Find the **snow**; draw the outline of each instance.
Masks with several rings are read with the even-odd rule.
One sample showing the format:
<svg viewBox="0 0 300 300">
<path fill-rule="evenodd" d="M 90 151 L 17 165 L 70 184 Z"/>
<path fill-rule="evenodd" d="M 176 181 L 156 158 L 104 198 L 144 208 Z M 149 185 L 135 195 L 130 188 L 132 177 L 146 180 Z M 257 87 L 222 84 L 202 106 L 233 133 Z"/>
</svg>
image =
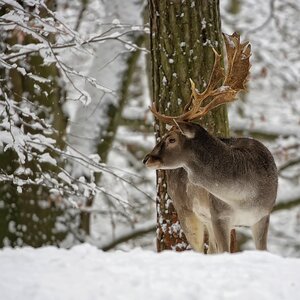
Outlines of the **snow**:
<svg viewBox="0 0 300 300">
<path fill-rule="evenodd" d="M 257 6 L 254 0 L 244 1 L 236 15 L 229 13 L 228 6 L 231 0 L 221 1 L 222 31 L 229 33 L 239 31 L 243 41 L 249 40 L 253 50 L 251 76 L 249 83 L 249 93 L 230 106 L 230 126 L 233 131 L 274 136 L 272 141 L 264 141 L 273 153 L 277 152 L 275 159 L 279 168 L 299 153 L 299 140 L 300 108 L 299 95 L 300 62 L 298 49 L 299 35 L 297 30 L 299 6 L 296 1 L 266 1 Z M 29 72 L 24 61 L 20 64 L 16 55 L 39 51 L 45 64 L 56 62 L 56 58 L 67 64 L 67 69 L 76 86 L 86 96 L 82 104 L 67 103 L 72 108 L 78 105 L 78 117 L 74 116 L 74 109 L 67 108 L 70 118 L 68 134 L 73 133 L 72 145 L 86 154 L 94 153 L 94 142 L 100 140 L 106 131 L 107 119 L 105 106 L 118 104 L 117 92 L 122 82 L 123 71 L 126 66 L 126 52 L 123 44 L 115 45 L 116 41 L 112 40 L 106 43 L 94 43 L 108 27 L 103 24 L 112 22 L 113 32 L 102 38 L 114 38 L 129 29 L 135 31 L 143 28 L 140 13 L 143 3 L 132 1 L 125 7 L 117 1 L 90 1 L 82 20 L 79 33 L 73 31 L 82 1 L 69 2 L 64 0 L 56 3 L 62 8 L 54 13 L 66 26 L 67 31 L 58 28 L 56 50 L 59 56 L 54 57 L 43 37 L 39 44 L 22 45 L 22 39 L 12 46 L 10 54 L 2 53 L 0 63 L 9 69 L 14 68 L 22 74 L 32 78 L 36 83 L 35 88 L 42 90 L 37 83 L 47 83 L 49 79 Z M 101 241 L 96 245 L 105 244 L 127 233 L 126 228 L 130 225 L 135 230 L 154 218 L 155 202 L 140 194 L 130 185 L 105 175 L 98 190 L 109 191 L 113 188 L 113 194 L 129 203 L 135 209 L 124 208 L 126 218 L 121 219 L 120 212 L 124 214 L 122 205 L 115 201 L 107 204 L 107 195 L 97 197 L 91 224 L 92 240 Z M 56 156 L 48 154 L 48 148 L 55 149 L 55 140 L 43 136 L 53 136 L 47 120 L 39 120 L 34 109 L 11 101 L 9 106 L 12 119 L 16 124 L 10 132 L 11 122 L 8 117 L 2 120 L 2 126 L 5 130 L 0 133 L 0 140 L 15 151 L 23 162 L 26 158 L 22 149 L 27 144 L 42 155 L 36 155 L 39 162 L 55 163 Z M 131 128 L 120 126 L 107 165 L 125 169 L 121 175 L 147 193 L 155 199 L 155 172 L 151 173 L 144 169 L 139 157 L 151 149 L 154 139 L 152 132 L 132 132 Z M 269 239 L 269 250 L 285 256 L 300 256 L 300 210 L 299 205 L 290 209 L 274 212 L 271 219 Z M 287 168 L 282 174 L 286 177 L 280 178 L 277 203 L 296 201 L 300 194 L 300 171 L 299 166 Z M 122 116 L 128 119 L 145 119 L 149 125 L 152 115 L 144 109 L 151 103 L 149 91 L 143 91 L 143 105 L 131 104 L 139 98 L 133 92 Z M 7 13 L 1 19 L 15 21 L 26 27 L 25 33 L 30 33 L 28 25 L 28 16 L 22 12 L 23 8 L 15 0 L 0 1 L 16 6 L 19 13 Z M 36 130 L 44 130 L 43 134 L 24 135 L 24 130 L 19 125 L 18 114 L 26 115 L 38 123 L 31 122 L 30 127 Z M 25 174 L 34 175 L 19 171 L 21 176 L 1 174 L 0 180 L 11 181 L 18 185 L 17 191 L 26 191 L 26 185 L 30 182 L 23 179 Z M 56 179 L 45 176 L 55 187 L 49 191 L 60 194 L 66 183 L 72 184 L 66 173 L 61 173 Z M 136 245 L 153 245 L 154 234 L 116 247 L 127 249 Z M 36 23 L 45 36 L 53 30 L 54 18 L 43 18 L 45 23 Z M 77 95 L 70 83 L 67 83 L 68 99 L 77 99 Z M 83 180 L 84 196 L 88 196 L 94 183 L 87 185 L 87 181 Z M 80 162 L 89 160 L 71 150 L 68 154 L 77 156 Z M 73 41 L 78 46 L 65 49 L 59 47 Z M 147 82 L 145 68 L 139 72 L 143 82 Z M 86 173 L 99 172 L 99 166 L 95 164 Z M 244 245 L 242 249 L 254 247 L 252 239 Z M 201 23 L 203 29 L 211 24 L 204 19 Z M 136 173 L 139 177 L 130 178 L 130 173 Z M 27 4 L 32 5 L 37 1 L 27 0 Z M 91 44 L 83 46 L 84 41 L 91 41 Z M 7 25 L 6 30 L 12 30 L 11 25 Z M 136 90 L 141 85 L 134 82 Z M 169 64 L 174 63 L 173 59 L 169 57 Z M 33 183 L 41 182 L 39 177 Z M 111 214 L 111 206 L 116 207 Z M 186 47 L 183 41 L 179 46 Z M 188 50 L 192 57 L 194 51 Z M 130 152 L 134 149 L 136 157 Z M 270 13 L 274 14 L 268 21 Z M 196 6 L 193 0 L 191 7 Z M 89 157 L 93 161 L 97 157 Z M 178 105 L 183 101 L 179 98 Z"/>
<path fill-rule="evenodd" d="M 161 299 L 204 299 L 209 300 L 232 299 L 245 300 L 250 299 L 265 300 L 300 299 L 300 283 L 299 279 L 300 265 L 300 259 L 284 258 L 265 252 L 245 252 L 237 254 L 207 255 L 200 254 L 190 251 L 179 253 L 167 251 L 158 254 L 154 252 L 137 249 L 127 252 L 118 251 L 114 252 L 103 252 L 94 247 L 87 244 L 74 247 L 70 250 L 47 247 L 36 249 L 30 248 L 10 249 L 6 248 L 0 252 L 0 264 L 1 268 L 0 281 L 1 299 L 9 300 L 28 299 L 58 300 L 121 299 L 139 300 L 147 298 L 152 300 Z"/>
<path fill-rule="evenodd" d="M 60 172 L 58 175 L 58 179 L 59 178 L 63 180 L 69 184 L 71 185 L 72 184 L 71 180 L 64 172 Z"/>
</svg>

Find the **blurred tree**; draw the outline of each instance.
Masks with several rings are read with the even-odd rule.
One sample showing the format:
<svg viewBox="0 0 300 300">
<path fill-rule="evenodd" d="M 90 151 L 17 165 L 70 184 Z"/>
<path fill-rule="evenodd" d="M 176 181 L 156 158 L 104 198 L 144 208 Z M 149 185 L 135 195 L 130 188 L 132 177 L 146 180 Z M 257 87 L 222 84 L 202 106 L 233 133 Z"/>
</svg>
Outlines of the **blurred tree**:
<svg viewBox="0 0 300 300">
<path fill-rule="evenodd" d="M 1 227 L 0 238 L 4 245 L 24 245 L 39 246 L 51 243 L 59 244 L 62 239 L 69 244 L 83 242 L 90 233 L 90 215 L 97 216 L 91 208 L 96 194 L 102 194 L 109 207 L 108 212 L 99 215 L 103 219 L 111 216 L 111 207 L 125 219 L 133 223 L 124 206 L 116 206 L 115 201 L 124 203 L 121 198 L 97 185 L 103 172 L 113 177 L 119 182 L 134 186 L 133 180 L 120 176 L 119 172 L 105 164 L 119 124 L 122 119 L 121 113 L 129 96 L 134 72 L 144 38 L 144 26 L 136 25 L 143 3 L 134 1 L 128 2 L 125 14 L 123 6 L 116 1 L 105 1 L 97 6 L 101 8 L 91 17 L 98 22 L 91 21 L 87 15 L 95 8 L 89 6 L 87 0 L 81 0 L 81 10 L 78 9 L 79 4 L 62 1 L 10 1 L 2 0 L 0 4 L 1 16 L 1 45 L 0 62 L 1 66 L 0 105 L 1 110 L 0 119 L 0 155 L 2 159 L 0 165 L 1 197 L 0 201 Z M 96 48 L 91 67 L 87 65 L 86 58 L 93 52 L 92 44 L 101 42 L 100 46 Z M 68 132 L 68 142 L 65 141 L 67 121 L 64 112 L 72 116 Z M 130 200 L 137 208 L 143 200 L 137 202 L 133 195 Z M 66 87 L 70 101 L 64 106 Z M 74 66 L 74 62 L 84 61 L 84 67 L 80 64 Z M 89 69 L 89 76 L 80 71 Z M 70 232 L 73 238 L 63 239 Z M 116 19 L 124 13 L 124 20 Z M 77 20 L 73 16 L 78 15 L 74 12 L 80 11 Z M 82 32 L 75 31 L 82 26 Z M 66 12 L 67 18 L 61 17 Z"/>
<path fill-rule="evenodd" d="M 80 104 L 76 112 L 74 120 L 70 127 L 70 131 L 68 141 L 72 146 L 82 153 L 89 155 L 93 153 L 97 153 L 102 163 L 106 163 L 121 120 L 123 109 L 128 99 L 129 88 L 132 83 L 133 74 L 136 68 L 136 64 L 141 52 L 139 48 L 143 45 L 145 33 L 141 30 L 131 30 L 127 43 L 133 46 L 131 50 L 124 50 L 124 44 L 117 40 L 111 40 L 99 45 L 96 50 L 92 65 L 89 71 L 89 75 L 106 87 L 114 91 L 114 94 L 101 91 L 87 82 L 85 89 L 89 94 L 92 102 L 88 105 Z M 123 24 L 133 24 L 138 23 L 143 6 L 141 2 L 137 1 L 127 1 L 127 10 L 131 12 L 124 15 L 124 8 L 118 1 L 112 0 L 103 2 L 104 9 L 106 14 L 102 21 L 104 25 L 102 31 L 117 34 L 123 31 L 122 26 L 113 27 L 111 23 L 114 18 L 119 18 L 115 22 Z M 89 182 L 94 175 L 94 181 L 100 184 L 102 173 L 91 174 L 88 168 L 83 168 L 77 164 L 73 164 L 73 173 L 79 176 L 85 176 Z M 90 211 L 82 211 L 80 217 L 80 227 L 85 235 L 90 235 L 91 215 Z M 83 201 L 83 206 L 89 208 L 93 206 L 95 198 L 95 194 L 90 194 Z"/>
<path fill-rule="evenodd" d="M 58 219 L 62 217 L 64 204 L 61 197 L 55 197 L 41 184 L 28 184 L 22 188 L 17 188 L 16 184 L 12 182 L 3 183 L 2 181 L 0 191 L 0 248 L 5 245 L 16 246 L 28 245 L 37 247 L 48 244 L 57 244 L 66 236 L 62 226 L 56 227 Z M 55 64 L 45 64 L 38 51 L 19 62 L 26 72 L 25 74 L 14 68 L 9 69 L 1 69 L 2 89 L 1 101 L 6 97 L 17 103 L 25 102 L 19 106 L 34 108 L 36 117 L 47 121 L 52 125 L 56 132 L 54 137 L 59 147 L 64 147 L 64 138 L 67 122 L 62 108 L 64 100 L 64 92 L 59 83 L 60 73 Z M 51 173 L 59 169 L 46 162 L 38 163 L 29 153 L 24 163 L 20 165 L 16 153 L 11 149 L 4 151 L 0 150 L 0 168 L 4 174 L 15 174 L 20 173 L 21 178 L 34 180 L 46 170 Z M 9 55 L 12 45 L 21 45 L 36 44 L 40 41 L 31 34 L 14 28 L 3 32 L 3 39 L 1 43 L 1 52 Z M 45 134 L 45 132 L 31 123 L 31 117 L 19 118 L 19 126 L 24 128 L 24 134 Z M 30 12 L 34 9 L 23 1 L 19 1 L 25 11 Z M 8 5 L 1 8 L 1 15 L 8 13 L 12 7 Z M 46 1 L 47 8 L 52 9 L 56 6 L 55 1 Z M 41 8 L 39 18 L 46 17 L 46 10 Z M 49 34 L 47 39 L 53 42 L 56 34 Z M 26 76 L 33 73 L 36 77 Z M 37 80 L 38 76 L 46 81 Z M 9 118 L 18 118 L 16 115 Z"/>
<path fill-rule="evenodd" d="M 189 0 L 185 1 L 149 0 L 151 53 L 152 67 L 152 98 L 160 112 L 170 115 L 177 115 L 181 113 L 185 105 L 189 100 L 191 92 L 189 78 L 193 79 L 198 89 L 203 89 L 209 77 L 214 61 L 213 47 L 221 54 L 222 50 L 222 39 L 219 8 L 219 1 Z M 157 250 L 174 249 L 178 251 L 185 250 L 188 246 L 186 239 L 178 224 L 178 218 L 171 199 L 167 193 L 166 171 L 157 171 Z M 202 124 L 212 133 L 218 136 L 228 137 L 229 131 L 226 106 L 222 106 L 211 113 L 204 119 Z M 165 125 L 156 121 L 156 138 L 162 137 L 166 130 Z M 230 247 L 235 248 L 234 241 Z M 235 231 L 232 236 L 235 241 Z"/>
<path fill-rule="evenodd" d="M 122 112 L 126 102 L 127 102 L 128 98 L 129 87 L 131 83 L 133 73 L 136 67 L 136 63 L 138 59 L 140 54 L 140 50 L 136 50 L 126 56 L 125 60 L 127 67 L 122 74 L 122 79 L 120 83 L 118 94 L 116 98 L 118 99 L 118 106 L 113 103 L 108 103 L 107 107 L 105 107 L 107 110 L 107 116 L 109 120 L 104 129 L 104 124 L 102 131 L 103 131 L 102 136 L 98 138 L 97 148 L 97 152 L 101 158 L 101 163 L 107 163 L 108 156 L 115 138 L 118 127 L 120 124 Z M 80 227 L 86 234 L 90 235 L 90 220 L 91 214 L 88 212 L 82 212 L 80 218 Z M 134 43 L 139 46 L 141 46 L 144 40 L 144 34 L 138 34 L 136 38 L 134 38 Z M 91 207 L 94 202 L 94 195 L 90 195 L 87 199 L 85 203 L 85 207 Z M 96 182 L 100 182 L 102 173 L 97 173 L 95 177 Z"/>
</svg>

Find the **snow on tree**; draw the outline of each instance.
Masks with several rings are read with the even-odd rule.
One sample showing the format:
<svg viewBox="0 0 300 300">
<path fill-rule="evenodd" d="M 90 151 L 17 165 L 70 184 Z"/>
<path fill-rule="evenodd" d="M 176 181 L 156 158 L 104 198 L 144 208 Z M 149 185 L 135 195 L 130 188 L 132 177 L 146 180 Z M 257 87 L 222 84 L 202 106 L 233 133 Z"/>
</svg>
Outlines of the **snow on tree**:
<svg viewBox="0 0 300 300">
<path fill-rule="evenodd" d="M 99 160 L 96 151 L 87 153 L 69 142 L 76 119 L 70 119 L 72 112 L 71 99 L 83 103 L 86 112 L 91 108 L 90 104 L 97 96 L 97 92 L 86 90 L 81 82 L 86 82 L 97 90 L 100 96 L 105 95 L 103 103 L 116 104 L 118 85 L 109 85 L 111 76 L 107 76 L 108 83 L 102 74 L 99 81 L 92 77 L 98 70 L 89 75 L 67 60 L 83 53 L 92 57 L 94 45 L 98 44 L 105 52 L 110 53 L 111 45 L 107 47 L 105 43 L 112 40 L 115 50 L 111 58 L 105 57 L 100 63 L 100 67 L 105 64 L 109 65 L 116 56 L 121 56 L 125 70 L 126 57 L 140 48 L 132 42 L 135 36 L 144 34 L 143 26 L 122 25 L 118 20 L 112 20 L 104 25 L 91 27 L 82 34 L 73 29 L 75 21 L 68 17 L 68 13 L 74 13 L 74 7 L 80 7 L 80 2 L 73 3 L 71 7 L 62 1 L 18 1 L 2 0 L 1 5 L 1 34 L 4 38 L 1 42 L 2 52 L 0 56 L 2 79 L 0 99 L 1 113 L 0 119 L 2 132 L 0 136 L 3 167 L 1 171 L 3 213 L 6 231 L 1 236 L 1 242 L 13 245 L 29 244 L 35 246 L 50 243 L 56 243 L 65 238 L 65 233 L 71 233 L 81 241 L 80 233 L 76 229 L 76 217 L 80 203 L 78 199 L 88 198 L 100 193 L 111 198 L 116 202 L 127 204 L 119 195 L 96 184 L 97 176 L 104 173 L 115 176 L 121 183 L 134 187 L 130 180 Z M 96 123 L 90 117 L 92 129 L 87 131 L 98 137 L 101 145 L 102 138 L 98 136 L 101 129 L 100 119 L 108 124 L 114 117 L 105 115 L 108 111 L 103 109 L 104 115 L 97 115 Z M 72 170 L 71 165 L 82 166 L 91 177 L 87 179 L 84 173 L 78 174 Z M 78 29 L 83 21 L 81 12 L 74 26 Z M 47 226 L 41 226 L 46 220 L 50 222 Z M 122 85 L 125 81 L 120 79 L 117 84 Z M 101 85 L 102 80 L 108 87 Z M 38 228 L 36 234 L 33 228 Z M 15 236 L 13 243 L 11 235 Z"/>
</svg>

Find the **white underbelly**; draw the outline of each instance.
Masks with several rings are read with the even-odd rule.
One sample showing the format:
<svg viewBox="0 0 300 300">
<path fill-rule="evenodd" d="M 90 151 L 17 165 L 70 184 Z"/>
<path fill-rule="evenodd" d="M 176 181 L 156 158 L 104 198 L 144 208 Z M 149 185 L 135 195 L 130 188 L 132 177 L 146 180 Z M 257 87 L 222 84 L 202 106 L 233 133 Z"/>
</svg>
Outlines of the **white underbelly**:
<svg viewBox="0 0 300 300">
<path fill-rule="evenodd" d="M 231 209 L 225 212 L 224 217 L 221 212 L 220 218 L 225 217 L 230 219 L 231 226 L 251 226 L 258 222 L 262 217 L 266 215 L 266 212 L 260 209 L 252 208 L 251 202 L 255 200 L 257 193 L 255 189 L 249 185 L 241 185 L 238 184 L 229 186 L 214 185 L 214 188 L 208 191 L 212 194 L 229 205 Z M 211 222 L 210 202 L 207 191 L 202 195 L 200 189 L 194 185 L 189 184 L 187 187 L 187 192 L 192 204 L 192 209 L 202 222 L 207 224 Z M 256 207 L 254 203 L 252 207 Z"/>
<path fill-rule="evenodd" d="M 260 219 L 266 215 L 266 213 L 264 212 L 253 209 L 247 210 L 235 210 L 233 213 L 231 223 L 232 221 L 232 226 L 252 226 L 257 223 Z"/>
<path fill-rule="evenodd" d="M 249 202 L 256 197 L 257 194 L 255 189 L 249 186 L 244 186 L 242 187 L 238 185 L 229 187 L 227 186 L 217 186 L 216 184 L 215 188 L 210 191 L 213 195 L 222 200 L 228 204 L 233 207 L 239 207 L 240 203 L 245 201 Z"/>
</svg>

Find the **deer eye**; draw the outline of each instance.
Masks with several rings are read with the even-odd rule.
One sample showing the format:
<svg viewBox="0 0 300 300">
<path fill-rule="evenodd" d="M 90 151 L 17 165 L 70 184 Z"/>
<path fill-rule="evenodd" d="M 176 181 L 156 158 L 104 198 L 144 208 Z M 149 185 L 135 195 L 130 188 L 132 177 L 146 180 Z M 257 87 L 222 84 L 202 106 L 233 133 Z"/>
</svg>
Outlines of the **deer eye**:
<svg viewBox="0 0 300 300">
<path fill-rule="evenodd" d="M 176 141 L 176 139 L 174 138 L 170 138 L 169 141 L 169 143 L 175 143 Z"/>
</svg>

